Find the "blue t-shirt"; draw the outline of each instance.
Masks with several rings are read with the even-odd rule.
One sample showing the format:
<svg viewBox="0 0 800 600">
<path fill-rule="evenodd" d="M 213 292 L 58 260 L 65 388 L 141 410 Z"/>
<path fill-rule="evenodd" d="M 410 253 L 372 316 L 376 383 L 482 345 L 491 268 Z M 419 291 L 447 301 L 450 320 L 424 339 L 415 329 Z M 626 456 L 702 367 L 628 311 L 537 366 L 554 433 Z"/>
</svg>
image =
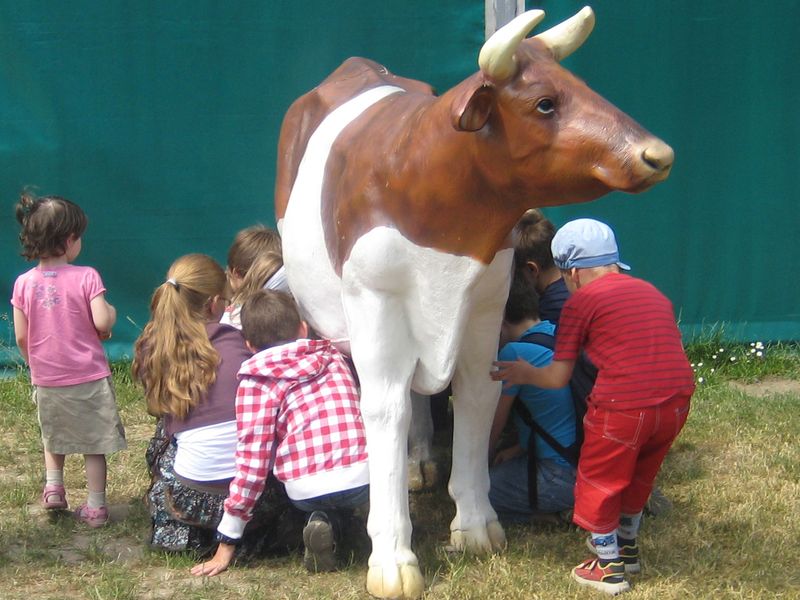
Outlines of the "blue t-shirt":
<svg viewBox="0 0 800 600">
<path fill-rule="evenodd" d="M 516 385 L 503 390 L 504 395 L 515 396 L 519 395 L 523 403 L 527 407 L 535 421 L 541 426 L 565 448 L 575 442 L 575 411 L 569 386 L 558 389 L 546 389 L 528 385 Z M 515 361 L 520 357 L 536 367 L 543 367 L 550 363 L 553 355 L 552 351 L 535 343 L 519 342 L 510 342 L 499 351 L 499 361 Z M 572 466 L 537 435 L 536 440 L 537 459 L 551 459 L 567 467 Z M 527 448 L 531 431 L 514 409 L 510 413 L 519 433 L 519 443 L 523 448 Z M 521 337 L 535 332 L 554 335 L 555 326 L 548 321 L 541 321 L 526 331 Z"/>
</svg>

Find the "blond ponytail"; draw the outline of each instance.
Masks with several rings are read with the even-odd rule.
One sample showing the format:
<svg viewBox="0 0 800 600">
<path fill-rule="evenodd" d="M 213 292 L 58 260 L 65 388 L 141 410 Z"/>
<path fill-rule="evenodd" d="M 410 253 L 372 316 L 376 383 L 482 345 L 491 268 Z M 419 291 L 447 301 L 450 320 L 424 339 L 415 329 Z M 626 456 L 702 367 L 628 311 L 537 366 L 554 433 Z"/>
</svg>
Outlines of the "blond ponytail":
<svg viewBox="0 0 800 600">
<path fill-rule="evenodd" d="M 135 356 L 132 366 L 133 378 L 143 384 L 148 412 L 155 416 L 171 415 L 183 419 L 192 408 L 200 402 L 209 386 L 213 384 L 220 358 L 208 337 L 205 326 L 209 316 L 209 304 L 215 297 L 226 295 L 227 281 L 222 267 L 210 257 L 202 254 L 190 254 L 177 259 L 169 269 L 166 281 L 155 290 L 151 303 L 151 317 L 135 344 Z"/>
</svg>

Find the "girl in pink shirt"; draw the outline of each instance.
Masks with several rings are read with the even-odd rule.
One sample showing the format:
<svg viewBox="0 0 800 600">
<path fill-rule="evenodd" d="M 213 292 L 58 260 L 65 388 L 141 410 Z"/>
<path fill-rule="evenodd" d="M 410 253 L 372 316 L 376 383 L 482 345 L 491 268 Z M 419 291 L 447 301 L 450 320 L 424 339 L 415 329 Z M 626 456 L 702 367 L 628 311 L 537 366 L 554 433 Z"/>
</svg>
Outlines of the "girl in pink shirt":
<svg viewBox="0 0 800 600">
<path fill-rule="evenodd" d="M 14 285 L 12 300 L 15 336 L 21 354 L 29 366 L 44 448 L 46 482 L 42 495 L 42 504 L 47 509 L 64 509 L 68 506 L 63 481 L 65 454 L 84 454 L 89 501 L 76 510 L 74 517 L 92 527 L 104 526 L 108 520 L 105 494 L 107 474 L 105 455 L 126 448 L 125 433 L 117 410 L 110 369 L 101 341 L 110 338 L 117 312 L 105 299 L 105 287 L 96 269 L 71 264 L 81 252 L 81 237 L 87 225 L 87 218 L 79 206 L 64 198 L 52 196 L 38 198 L 25 191 L 16 207 L 16 216 L 22 227 L 20 238 L 25 259 L 39 261 L 38 265 L 18 277 Z"/>
</svg>

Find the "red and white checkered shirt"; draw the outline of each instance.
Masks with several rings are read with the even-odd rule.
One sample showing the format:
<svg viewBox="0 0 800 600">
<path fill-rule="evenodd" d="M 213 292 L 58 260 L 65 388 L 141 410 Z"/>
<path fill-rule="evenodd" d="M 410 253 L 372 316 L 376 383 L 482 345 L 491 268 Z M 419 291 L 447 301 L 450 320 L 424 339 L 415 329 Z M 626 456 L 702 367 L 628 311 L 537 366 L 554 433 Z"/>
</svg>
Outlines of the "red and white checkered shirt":
<svg viewBox="0 0 800 600">
<path fill-rule="evenodd" d="M 218 530 L 229 537 L 238 538 L 252 514 L 253 507 L 263 490 L 271 466 L 277 479 L 284 483 L 290 498 L 299 500 L 359 487 L 368 483 L 368 467 L 365 435 L 356 383 L 344 357 L 326 340 L 301 339 L 284 345 L 264 350 L 242 364 L 236 402 L 238 442 L 236 454 L 237 473 L 230 486 L 223 519 Z"/>
</svg>

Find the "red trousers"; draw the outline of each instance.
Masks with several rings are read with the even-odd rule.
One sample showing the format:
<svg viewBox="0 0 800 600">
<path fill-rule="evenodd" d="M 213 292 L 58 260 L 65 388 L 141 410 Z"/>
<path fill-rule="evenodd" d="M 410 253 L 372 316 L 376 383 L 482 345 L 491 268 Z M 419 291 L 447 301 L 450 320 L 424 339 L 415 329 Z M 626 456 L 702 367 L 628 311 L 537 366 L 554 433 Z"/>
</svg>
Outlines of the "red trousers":
<svg viewBox="0 0 800 600">
<path fill-rule="evenodd" d="M 670 447 L 684 425 L 688 415 L 690 396 L 679 396 L 657 406 L 624 410 L 611 410 L 590 404 L 584 419 L 584 440 L 578 465 L 575 489 L 575 504 L 573 521 L 579 526 L 594 533 L 610 533 L 618 527 L 620 514 L 636 514 L 643 509 L 649 497 L 655 478 Z"/>
</svg>

